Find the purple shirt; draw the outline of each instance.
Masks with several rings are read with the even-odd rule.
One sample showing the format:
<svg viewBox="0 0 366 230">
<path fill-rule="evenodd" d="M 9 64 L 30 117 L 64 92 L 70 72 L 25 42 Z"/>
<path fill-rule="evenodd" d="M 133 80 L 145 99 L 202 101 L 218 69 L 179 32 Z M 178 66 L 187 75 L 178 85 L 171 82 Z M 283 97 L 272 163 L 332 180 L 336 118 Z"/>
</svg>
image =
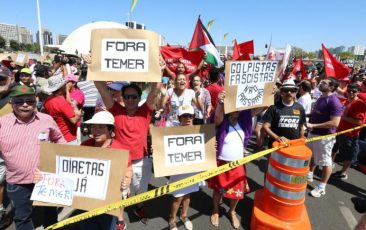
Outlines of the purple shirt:
<svg viewBox="0 0 366 230">
<path fill-rule="evenodd" d="M 324 97 L 322 96 L 316 101 L 311 112 L 310 119 L 310 123 L 315 124 L 323 123 L 329 121 L 331 117 L 339 117 L 342 115 L 343 111 L 343 106 L 336 95 L 336 94 L 333 93 L 332 95 Z M 312 134 L 319 135 L 324 135 L 334 133 L 336 132 L 336 127 L 332 127 L 334 128 L 314 128 L 311 132 Z"/>
<path fill-rule="evenodd" d="M 252 121 L 251 110 L 242 110 L 239 115 L 238 122 L 243 131 L 245 135 L 244 140 L 244 147 L 246 147 L 250 138 L 252 134 Z M 217 150 L 217 155 L 218 157 L 221 153 L 223 146 L 224 140 L 228 132 L 230 125 L 227 114 L 225 115 L 223 120 L 221 124 L 216 128 L 216 132 Z"/>
</svg>

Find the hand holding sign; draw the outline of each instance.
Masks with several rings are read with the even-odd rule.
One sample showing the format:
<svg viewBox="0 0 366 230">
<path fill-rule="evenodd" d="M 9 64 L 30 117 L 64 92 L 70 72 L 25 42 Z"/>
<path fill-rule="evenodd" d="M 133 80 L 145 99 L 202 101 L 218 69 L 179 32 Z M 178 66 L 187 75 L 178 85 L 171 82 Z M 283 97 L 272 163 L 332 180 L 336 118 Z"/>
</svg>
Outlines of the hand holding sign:
<svg viewBox="0 0 366 230">
<path fill-rule="evenodd" d="M 73 182 L 72 180 L 57 174 L 51 173 L 39 173 L 42 179 L 38 181 L 35 185 L 34 189 L 31 196 L 31 200 L 35 200 L 38 201 L 58 204 L 62 205 L 71 206 L 73 199 Z"/>
</svg>

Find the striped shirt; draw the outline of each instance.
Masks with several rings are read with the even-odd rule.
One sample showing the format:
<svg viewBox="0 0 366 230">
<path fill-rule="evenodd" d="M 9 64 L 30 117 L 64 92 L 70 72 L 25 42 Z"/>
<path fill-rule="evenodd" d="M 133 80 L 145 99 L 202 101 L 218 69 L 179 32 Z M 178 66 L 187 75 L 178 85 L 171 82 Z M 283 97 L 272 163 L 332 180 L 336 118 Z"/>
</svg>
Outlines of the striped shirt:
<svg viewBox="0 0 366 230">
<path fill-rule="evenodd" d="M 36 168 L 39 168 L 40 162 L 40 146 L 41 140 L 59 143 L 66 143 L 66 142 L 52 117 L 46 114 L 35 112 L 35 114 L 31 121 L 25 123 L 17 119 L 13 112 L 0 118 L 0 150 L 2 153 L 6 168 L 6 179 L 9 184 L 26 184 L 33 183 L 34 172 Z"/>
<path fill-rule="evenodd" d="M 93 81 L 82 81 L 77 83 L 78 88 L 83 92 L 85 96 L 85 100 L 84 107 L 95 107 L 98 95 L 99 95 L 99 93 L 95 86 Z"/>
</svg>

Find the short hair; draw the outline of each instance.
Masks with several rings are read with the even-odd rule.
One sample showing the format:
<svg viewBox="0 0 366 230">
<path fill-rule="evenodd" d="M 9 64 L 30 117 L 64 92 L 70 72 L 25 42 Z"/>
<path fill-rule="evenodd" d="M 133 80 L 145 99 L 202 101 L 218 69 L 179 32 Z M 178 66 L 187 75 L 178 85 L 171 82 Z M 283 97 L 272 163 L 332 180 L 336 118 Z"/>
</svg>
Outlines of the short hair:
<svg viewBox="0 0 366 230">
<path fill-rule="evenodd" d="M 359 84 L 355 83 L 352 83 L 347 86 L 347 90 L 354 89 L 360 92 L 361 90 L 361 88 Z"/>
<path fill-rule="evenodd" d="M 219 76 L 220 72 L 219 69 L 213 67 L 213 68 L 210 69 L 209 74 L 209 78 L 211 82 L 218 82 L 220 78 Z"/>
<path fill-rule="evenodd" d="M 339 82 L 336 78 L 332 77 L 329 77 L 325 79 L 331 80 L 330 81 L 329 85 L 332 86 L 333 86 L 332 92 L 333 92 L 338 88 L 339 84 Z"/>
<path fill-rule="evenodd" d="M 122 90 L 122 96 L 124 95 L 126 90 L 130 88 L 135 89 L 137 92 L 140 98 L 142 94 L 142 91 L 140 87 L 136 84 L 134 83 L 130 83 L 132 84 L 129 84 L 123 87 Z"/>
<path fill-rule="evenodd" d="M 311 92 L 311 85 L 310 81 L 306 80 L 304 80 L 300 82 L 299 87 L 301 88 L 306 92 Z"/>
</svg>

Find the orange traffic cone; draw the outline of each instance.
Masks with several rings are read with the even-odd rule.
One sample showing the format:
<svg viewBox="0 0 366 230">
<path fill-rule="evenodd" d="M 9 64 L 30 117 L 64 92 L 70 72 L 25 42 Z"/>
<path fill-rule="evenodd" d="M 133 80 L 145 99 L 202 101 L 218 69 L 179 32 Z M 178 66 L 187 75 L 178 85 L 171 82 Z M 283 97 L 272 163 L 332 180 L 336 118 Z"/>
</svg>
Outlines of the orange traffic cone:
<svg viewBox="0 0 366 230">
<path fill-rule="evenodd" d="M 280 149 L 272 153 L 270 159 L 264 188 L 255 192 L 254 204 L 251 221 L 251 229 L 255 230 L 260 229 L 287 229 L 306 230 L 311 229 L 311 225 L 308 216 L 304 203 L 307 183 L 307 174 L 309 170 L 309 164 L 312 153 L 310 149 L 306 147 L 303 139 L 289 141 L 289 147 Z M 276 142 L 272 145 L 275 147 L 280 144 Z"/>
</svg>

